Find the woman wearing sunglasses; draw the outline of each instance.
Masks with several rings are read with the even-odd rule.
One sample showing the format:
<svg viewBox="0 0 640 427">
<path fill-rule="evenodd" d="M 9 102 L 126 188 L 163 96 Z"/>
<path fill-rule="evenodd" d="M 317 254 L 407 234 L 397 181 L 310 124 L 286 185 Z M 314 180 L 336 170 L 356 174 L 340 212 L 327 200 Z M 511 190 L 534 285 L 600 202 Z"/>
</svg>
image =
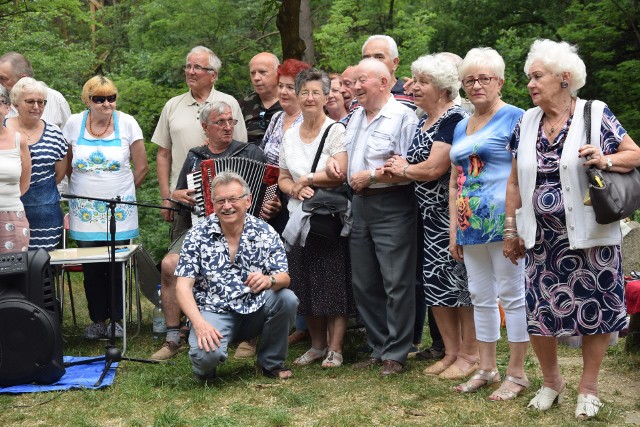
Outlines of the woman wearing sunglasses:
<svg viewBox="0 0 640 427">
<path fill-rule="evenodd" d="M 118 92 L 113 82 L 104 76 L 95 76 L 87 81 L 83 87 L 82 98 L 88 110 L 71 116 L 63 129 L 63 134 L 69 144 L 69 193 L 77 196 L 110 199 L 120 196 L 123 201 L 135 201 L 135 189 L 140 186 L 147 172 L 148 167 L 142 132 L 137 122 L 132 116 L 116 110 Z M 93 323 L 85 329 L 85 338 L 94 339 L 107 335 L 109 330 L 105 324 L 106 319 L 122 320 L 121 276 L 116 274 L 113 292 L 117 295 L 115 307 L 111 307 L 111 288 L 110 269 L 108 263 L 84 264 L 84 283 L 90 317 Z M 69 203 L 70 236 L 77 241 L 79 247 L 105 246 L 109 244 L 109 211 L 107 203 L 84 199 L 71 199 Z M 117 204 L 115 209 L 116 229 L 115 244 L 128 244 L 131 239 L 139 236 L 137 210 L 133 205 Z M 122 336 L 122 326 L 116 322 L 116 336 Z"/>
<path fill-rule="evenodd" d="M 66 172 L 67 144 L 58 126 L 44 121 L 42 117 L 47 101 L 47 85 L 30 77 L 23 77 L 13 87 L 10 94 L 11 101 L 19 116 L 6 120 L 6 126 L 19 133 L 28 146 L 31 159 L 31 181 L 29 189 L 21 198 L 30 227 L 29 249 L 43 249 L 50 251 L 58 247 L 63 231 L 63 216 L 60 204 L 60 197 L 57 186 Z"/>
</svg>

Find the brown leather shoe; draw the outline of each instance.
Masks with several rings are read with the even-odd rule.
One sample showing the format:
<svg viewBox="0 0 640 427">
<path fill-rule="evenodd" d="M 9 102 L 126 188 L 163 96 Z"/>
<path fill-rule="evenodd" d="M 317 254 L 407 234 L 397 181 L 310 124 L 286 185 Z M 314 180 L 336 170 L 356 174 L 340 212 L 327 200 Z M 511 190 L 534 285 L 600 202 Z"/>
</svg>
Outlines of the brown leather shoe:
<svg viewBox="0 0 640 427">
<path fill-rule="evenodd" d="M 404 366 L 400 363 L 396 361 L 388 359 L 383 361 L 383 365 L 381 369 L 380 373 L 383 377 L 394 374 L 398 374 L 404 371 Z"/>
<path fill-rule="evenodd" d="M 377 358 L 371 357 L 363 361 L 353 364 L 352 367 L 353 369 L 360 370 L 370 368 L 382 364 L 382 360 Z"/>
</svg>

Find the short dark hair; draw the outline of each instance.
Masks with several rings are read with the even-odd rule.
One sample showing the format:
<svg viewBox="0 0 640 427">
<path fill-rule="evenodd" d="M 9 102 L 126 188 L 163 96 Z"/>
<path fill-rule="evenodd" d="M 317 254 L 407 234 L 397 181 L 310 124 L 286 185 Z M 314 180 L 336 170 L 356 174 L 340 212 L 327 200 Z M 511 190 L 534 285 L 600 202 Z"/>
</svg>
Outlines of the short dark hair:
<svg viewBox="0 0 640 427">
<path fill-rule="evenodd" d="M 295 82 L 295 90 L 296 94 L 299 94 L 303 85 L 308 82 L 313 81 L 320 81 L 322 84 L 322 91 L 325 96 L 330 93 L 330 87 L 331 83 L 327 73 L 321 70 L 315 68 L 311 68 L 306 70 L 301 71 L 297 76 Z"/>
</svg>

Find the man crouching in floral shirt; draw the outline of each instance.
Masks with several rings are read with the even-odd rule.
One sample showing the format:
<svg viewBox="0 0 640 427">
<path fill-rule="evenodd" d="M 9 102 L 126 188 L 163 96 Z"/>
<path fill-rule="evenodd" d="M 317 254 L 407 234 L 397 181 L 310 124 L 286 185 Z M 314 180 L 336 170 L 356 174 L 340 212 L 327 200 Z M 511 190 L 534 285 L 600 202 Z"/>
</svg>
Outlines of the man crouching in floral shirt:
<svg viewBox="0 0 640 427">
<path fill-rule="evenodd" d="M 291 377 L 292 371 L 284 366 L 288 350 L 287 336 L 294 323 L 299 299 L 288 288 L 290 280 L 285 249 L 276 231 L 264 221 L 247 213 L 251 200 L 250 188 L 240 176 L 231 172 L 224 172 L 217 175 L 211 184 L 214 213 L 196 224 L 186 235 L 175 274 L 178 278 L 176 290 L 179 306 L 192 323 L 189 339 L 192 369 L 202 381 L 215 377 L 216 367 L 228 358 L 227 347 L 230 342 L 244 341 L 261 335 L 257 362 L 264 375 L 284 379 Z"/>
</svg>

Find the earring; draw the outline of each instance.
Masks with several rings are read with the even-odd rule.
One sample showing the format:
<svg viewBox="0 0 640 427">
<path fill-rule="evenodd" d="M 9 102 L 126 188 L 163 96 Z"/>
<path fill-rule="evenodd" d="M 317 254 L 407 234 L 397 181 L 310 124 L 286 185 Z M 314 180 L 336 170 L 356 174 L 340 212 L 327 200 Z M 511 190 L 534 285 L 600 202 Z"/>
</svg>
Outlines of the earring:
<svg viewBox="0 0 640 427">
<path fill-rule="evenodd" d="M 561 88 L 566 89 L 568 86 L 568 82 L 563 80 L 561 83 Z"/>
</svg>

